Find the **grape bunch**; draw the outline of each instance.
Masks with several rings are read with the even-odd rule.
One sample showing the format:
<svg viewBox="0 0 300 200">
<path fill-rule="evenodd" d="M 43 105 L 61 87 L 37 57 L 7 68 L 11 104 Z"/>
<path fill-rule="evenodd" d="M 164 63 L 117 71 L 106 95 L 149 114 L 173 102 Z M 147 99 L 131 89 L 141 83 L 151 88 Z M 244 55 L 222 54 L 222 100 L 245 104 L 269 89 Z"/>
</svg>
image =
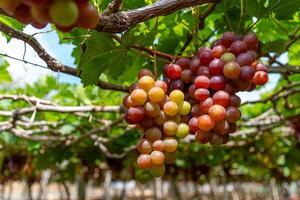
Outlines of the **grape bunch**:
<svg viewBox="0 0 300 200">
<path fill-rule="evenodd" d="M 137 160 L 137 163 L 140 168 L 149 169 L 153 176 L 162 176 L 165 171 L 164 163 L 171 163 L 175 161 L 175 157 L 178 144 L 177 138 L 183 138 L 189 134 L 188 119 L 187 115 L 189 115 L 191 107 L 187 101 L 184 101 L 184 93 L 179 90 L 174 90 L 167 94 L 168 90 L 168 86 L 163 80 L 154 80 L 152 72 L 146 69 L 142 69 L 138 75 L 139 79 L 137 84 L 133 84 L 130 89 L 130 94 L 125 97 L 123 102 L 124 106 L 128 109 L 125 116 L 127 123 L 134 124 L 145 133 L 143 137 L 138 143 L 137 148 L 140 154 Z"/>
<path fill-rule="evenodd" d="M 1 8 L 21 23 L 26 25 L 30 24 L 34 27 L 40 29 L 45 27 L 49 22 L 54 23 L 57 29 L 63 32 L 69 32 L 76 26 L 87 29 L 95 28 L 99 21 L 99 17 L 97 9 L 94 5 L 87 0 L 0 0 L 0 8 Z"/>
<path fill-rule="evenodd" d="M 236 93 L 240 91 L 251 91 L 255 89 L 257 85 L 264 85 L 268 80 L 267 67 L 258 62 L 259 54 L 259 42 L 255 34 L 252 33 L 245 36 L 238 36 L 231 32 L 225 32 L 222 37 L 213 44 L 211 48 L 205 47 L 200 48 L 192 59 L 181 57 L 174 63 L 167 63 L 163 69 L 163 80 L 154 80 L 152 72 L 146 69 L 140 71 L 138 76 L 139 80 L 137 84 L 130 85 L 130 94 L 124 98 L 123 104 L 128 109 L 126 113 L 126 121 L 130 124 L 136 124 L 137 127 L 144 131 L 144 136 L 139 142 L 137 146 L 138 151 L 141 153 L 136 162 L 140 168 L 149 169 L 153 176 L 162 176 L 165 170 L 164 163 L 169 164 L 175 161 L 176 157 L 176 150 L 178 146 L 178 138 L 183 138 L 189 134 L 194 135 L 197 141 L 203 144 L 220 145 L 228 142 L 230 133 L 236 132 L 237 128 L 236 122 L 241 118 L 241 113 L 238 108 L 241 103 L 241 99 Z"/>
</svg>

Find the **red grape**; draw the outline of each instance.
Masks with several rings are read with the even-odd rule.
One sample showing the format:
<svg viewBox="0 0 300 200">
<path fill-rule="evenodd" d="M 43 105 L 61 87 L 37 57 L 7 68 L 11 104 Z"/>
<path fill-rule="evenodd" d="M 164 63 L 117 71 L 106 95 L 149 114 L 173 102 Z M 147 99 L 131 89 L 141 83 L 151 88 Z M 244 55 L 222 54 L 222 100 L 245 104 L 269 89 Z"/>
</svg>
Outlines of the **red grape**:
<svg viewBox="0 0 300 200">
<path fill-rule="evenodd" d="M 199 57 L 201 65 L 203 65 L 208 66 L 213 59 L 214 59 L 211 51 L 205 50 L 206 51 L 202 51 L 199 55 Z"/>
<path fill-rule="evenodd" d="M 137 145 L 137 150 L 142 154 L 150 154 L 148 153 L 152 152 L 152 143 L 146 139 L 144 138 L 140 140 Z"/>
<path fill-rule="evenodd" d="M 229 124 L 227 121 L 223 120 L 222 121 L 216 122 L 213 131 L 221 135 L 225 135 L 229 133 L 230 129 Z"/>
<path fill-rule="evenodd" d="M 241 118 L 241 113 L 238 108 L 237 108 L 233 106 L 229 106 L 227 109 L 226 114 L 226 121 L 231 122 L 229 123 L 233 123 L 237 121 Z"/>
<path fill-rule="evenodd" d="M 200 59 L 198 57 L 194 57 L 191 61 L 189 68 L 194 74 L 197 74 L 198 69 L 200 66 Z"/>
<path fill-rule="evenodd" d="M 258 44 L 258 40 L 255 34 L 253 33 L 249 33 L 251 34 L 246 35 L 243 40 L 243 41 L 249 50 L 250 49 L 256 49 Z"/>
<path fill-rule="evenodd" d="M 198 119 L 195 117 L 194 117 L 190 119 L 188 124 L 189 126 L 190 132 L 192 133 L 196 133 L 197 130 L 199 130 L 198 123 Z"/>
<path fill-rule="evenodd" d="M 170 88 L 172 90 L 183 90 L 184 88 L 184 82 L 180 79 L 176 80 L 171 81 Z"/>
<path fill-rule="evenodd" d="M 232 32 L 225 32 L 221 38 L 220 41 L 221 45 L 222 45 L 227 48 L 229 48 L 232 43 L 236 40 L 236 37 L 234 33 Z"/>
<path fill-rule="evenodd" d="M 203 113 L 200 108 L 199 104 L 196 104 L 192 106 L 191 110 L 191 114 L 194 118 L 195 117 L 202 115 Z"/>
<path fill-rule="evenodd" d="M 210 87 L 215 90 L 220 90 L 224 88 L 225 86 L 225 81 L 223 77 L 224 76 L 216 75 L 214 77 L 213 75 L 210 79 Z"/>
<path fill-rule="evenodd" d="M 127 112 L 126 119 L 126 121 L 130 124 L 134 124 L 139 122 L 142 121 L 145 115 L 145 109 L 141 106 L 137 106 L 139 107 L 130 107 Z"/>
<path fill-rule="evenodd" d="M 243 53 L 241 53 L 241 54 L 237 56 L 236 62 L 241 66 L 250 66 L 255 60 L 251 54 L 247 52 Z"/>
<path fill-rule="evenodd" d="M 226 48 L 224 46 L 220 45 L 213 47 L 212 52 L 213 57 L 215 58 L 219 58 L 226 52 Z"/>
<path fill-rule="evenodd" d="M 176 62 L 176 64 L 180 66 L 182 69 L 182 70 L 187 69 L 189 68 L 191 61 L 190 59 L 182 57 L 183 58 L 179 58 Z"/>
<path fill-rule="evenodd" d="M 157 80 L 156 82 L 155 80 L 155 85 L 153 86 L 162 88 L 165 93 L 167 92 L 168 88 L 168 87 L 167 83 L 161 80 Z"/>
<path fill-rule="evenodd" d="M 181 77 L 182 70 L 180 66 L 176 64 L 171 63 L 167 66 L 166 73 L 167 77 L 169 77 L 169 78 L 174 80 L 177 79 Z"/>
<path fill-rule="evenodd" d="M 211 61 L 209 65 L 209 69 L 210 75 L 221 75 L 223 71 L 224 63 L 222 60 L 218 59 L 215 59 Z"/>
<path fill-rule="evenodd" d="M 221 90 L 217 92 L 212 96 L 214 97 L 212 97 L 214 104 L 217 104 L 222 106 L 226 108 L 229 104 L 230 100 L 230 95 L 226 92 L 222 90 Z"/>
<path fill-rule="evenodd" d="M 156 127 L 153 127 L 149 129 L 145 132 L 146 139 L 152 142 L 157 141 L 155 140 L 160 140 L 162 136 L 161 130 L 160 129 Z"/>
<path fill-rule="evenodd" d="M 257 71 L 254 76 L 252 80 L 255 85 L 263 85 L 268 82 L 269 78 L 267 72 L 261 71 Z"/>
<path fill-rule="evenodd" d="M 183 71 L 181 75 L 181 79 L 184 83 L 188 84 L 192 82 L 193 78 L 193 73 L 190 69 L 187 69 L 183 70 Z"/>
<path fill-rule="evenodd" d="M 251 66 L 245 66 L 241 67 L 240 71 L 240 75 L 241 79 L 246 80 L 250 80 L 254 77 L 255 71 Z"/>
<path fill-rule="evenodd" d="M 232 95 L 230 95 L 230 106 L 235 106 L 236 107 L 240 106 L 241 102 L 241 101 L 240 97 L 234 94 Z"/>
<path fill-rule="evenodd" d="M 212 136 L 212 133 L 208 131 L 206 131 L 198 130 L 196 133 L 196 139 L 199 143 L 203 144 L 207 144 L 210 140 Z"/>
<path fill-rule="evenodd" d="M 226 116 L 226 110 L 223 106 L 219 105 L 213 105 L 213 107 L 212 105 L 208 111 L 210 117 L 216 122 L 218 122 L 224 120 Z"/>
<path fill-rule="evenodd" d="M 141 69 L 138 74 L 138 79 L 142 78 L 144 76 L 149 76 L 153 78 L 154 76 L 152 72 L 150 71 L 152 70 L 146 69 Z"/>
<path fill-rule="evenodd" d="M 208 98 L 204 100 L 199 103 L 200 110 L 204 113 L 208 113 L 209 108 L 213 105 L 213 99 L 209 97 L 210 98 Z"/>
<path fill-rule="evenodd" d="M 198 89 L 196 89 L 194 93 L 194 98 L 199 101 L 201 101 L 207 99 L 210 95 L 210 93 L 208 89 L 200 88 Z"/>
<path fill-rule="evenodd" d="M 209 70 L 209 68 L 205 66 L 200 66 L 198 69 L 197 74 L 199 75 L 203 75 L 209 78 L 211 77 Z"/>
<path fill-rule="evenodd" d="M 256 71 L 262 71 L 267 72 L 268 69 L 267 68 L 264 64 L 258 63 L 256 67 Z"/>
<path fill-rule="evenodd" d="M 190 85 L 190 87 L 188 89 L 188 93 L 190 97 L 194 98 L 194 93 L 196 89 L 196 88 L 195 84 L 194 84 Z"/>
<path fill-rule="evenodd" d="M 230 52 L 231 52 L 237 56 L 242 53 L 247 51 L 247 47 L 245 43 L 241 41 L 236 41 L 232 43 L 230 47 Z"/>
<path fill-rule="evenodd" d="M 162 140 L 158 140 L 154 142 L 153 141 L 152 148 L 153 146 L 153 150 L 158 151 L 163 151 L 165 147 L 165 145 L 163 141 Z"/>
<path fill-rule="evenodd" d="M 194 85 L 195 83 L 196 88 L 207 88 L 205 89 L 209 88 L 210 82 L 209 78 L 203 75 L 200 75 L 199 77 L 198 75 L 194 81 Z"/>
<path fill-rule="evenodd" d="M 142 169 L 146 169 L 150 168 L 151 164 L 151 159 L 150 155 L 146 154 L 141 154 L 137 159 L 137 165 Z"/>
</svg>

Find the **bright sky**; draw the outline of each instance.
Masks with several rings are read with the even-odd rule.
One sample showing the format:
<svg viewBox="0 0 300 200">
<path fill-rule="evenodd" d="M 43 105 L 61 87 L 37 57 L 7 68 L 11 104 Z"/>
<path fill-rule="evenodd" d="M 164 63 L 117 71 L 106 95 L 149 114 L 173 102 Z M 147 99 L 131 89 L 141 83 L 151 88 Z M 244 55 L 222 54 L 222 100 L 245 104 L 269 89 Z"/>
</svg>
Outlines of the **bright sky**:
<svg viewBox="0 0 300 200">
<path fill-rule="evenodd" d="M 8 58 L 5 59 L 10 63 L 9 71 L 15 83 L 19 85 L 23 85 L 26 83 L 32 83 L 38 80 L 42 76 L 51 74 L 59 79 L 59 82 L 65 82 L 72 83 L 81 84 L 79 78 L 74 77 L 60 73 L 60 74 L 52 72 L 49 70 L 33 66 L 29 64 L 24 64 L 21 62 Z M 64 64 L 74 67 L 74 60 L 71 54 L 73 47 L 73 45 L 59 44 L 59 40 L 57 34 L 53 32 L 35 35 L 35 37 L 40 43 L 48 52 L 52 56 L 57 59 Z M 0 35 L 0 53 L 6 54 L 17 58 L 22 59 L 24 54 L 24 42 L 14 39 L 7 43 L 6 38 Z M 279 74 L 271 74 L 269 78 L 269 82 L 261 89 L 259 91 L 247 92 L 240 92 L 239 95 L 243 101 L 249 101 L 258 100 L 261 94 L 274 88 L 279 78 Z M 30 46 L 26 45 L 26 49 L 25 60 L 28 61 L 45 66 L 47 65 L 39 58 L 35 52 Z M 38 32 L 51 30 L 49 26 L 42 30 L 37 30 L 31 26 L 27 26 L 24 32 L 28 34 L 32 34 Z M 287 55 L 283 55 L 279 60 L 283 63 L 287 63 Z"/>
</svg>

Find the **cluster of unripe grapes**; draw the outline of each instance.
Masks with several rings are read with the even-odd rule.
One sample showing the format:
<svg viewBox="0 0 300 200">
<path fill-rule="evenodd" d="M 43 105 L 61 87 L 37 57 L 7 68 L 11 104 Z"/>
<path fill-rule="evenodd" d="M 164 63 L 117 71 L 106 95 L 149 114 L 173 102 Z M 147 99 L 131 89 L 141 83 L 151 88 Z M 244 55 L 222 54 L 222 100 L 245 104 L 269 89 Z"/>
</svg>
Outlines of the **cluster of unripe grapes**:
<svg viewBox="0 0 300 200">
<path fill-rule="evenodd" d="M 138 144 L 137 149 L 141 153 L 137 159 L 137 163 L 140 168 L 146 169 L 150 169 L 150 173 L 154 176 L 162 176 L 165 171 L 164 163 L 170 164 L 174 162 L 176 158 L 176 152 L 178 145 L 177 138 L 183 138 L 190 134 L 194 135 L 197 141 L 203 144 L 219 145 L 227 143 L 229 139 L 229 134 L 236 132 L 237 128 L 236 122 L 241 118 L 241 113 L 238 108 L 242 100 L 235 94 L 240 91 L 250 91 L 254 90 L 256 86 L 265 84 L 268 80 L 267 67 L 257 62 L 259 55 L 259 45 L 258 40 L 255 34 L 249 34 L 243 37 L 237 36 L 231 32 L 225 32 L 222 37 L 213 44 L 211 48 L 206 47 L 200 48 L 196 54 L 192 59 L 184 58 L 180 58 L 174 63 L 169 63 L 164 66 L 163 71 L 163 80 L 154 80 L 152 72 L 146 69 L 142 69 L 138 74 L 139 81 L 130 86 L 130 94 L 125 97 L 123 103 L 127 109 L 125 120 L 130 124 L 134 124 L 139 128 L 143 130 L 145 134 Z"/>
<path fill-rule="evenodd" d="M 48 23 L 52 23 L 56 25 L 57 29 L 64 32 L 68 32 L 77 26 L 82 28 L 89 29 L 96 27 L 99 21 L 99 15 L 96 7 L 91 3 L 87 0 L 0 0 L 0 8 L 1 8 L 21 23 L 26 25 L 30 24 L 36 28 L 40 29 L 45 27 Z"/>
</svg>

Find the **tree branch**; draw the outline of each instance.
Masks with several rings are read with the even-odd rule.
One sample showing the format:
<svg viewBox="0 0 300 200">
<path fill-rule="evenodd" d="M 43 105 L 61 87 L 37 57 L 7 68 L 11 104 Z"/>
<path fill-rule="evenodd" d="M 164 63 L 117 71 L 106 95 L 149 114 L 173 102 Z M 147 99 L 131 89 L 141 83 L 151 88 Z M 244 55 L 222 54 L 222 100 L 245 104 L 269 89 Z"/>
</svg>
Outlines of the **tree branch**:
<svg viewBox="0 0 300 200">
<path fill-rule="evenodd" d="M 211 2 L 215 2 L 215 0 L 160 0 L 155 3 L 151 5 L 136 9 L 124 12 L 120 12 L 114 13 L 107 15 L 107 13 L 100 15 L 100 21 L 96 29 L 97 31 L 102 32 L 119 33 L 124 31 L 137 24 L 158 16 L 164 16 L 174 12 L 181 9 L 203 4 Z"/>
<path fill-rule="evenodd" d="M 78 75 L 77 70 L 71 67 L 65 65 L 61 63 L 50 55 L 47 52 L 33 36 L 29 35 L 26 34 L 20 31 L 14 29 L 1 22 L 0 23 L 0 31 L 8 35 L 9 36 L 23 41 L 29 45 L 35 50 L 38 55 L 47 65 L 49 69 L 55 72 L 59 72 L 67 74 L 73 76 L 78 77 Z M 128 92 L 128 87 L 124 86 L 108 83 L 104 81 L 100 80 L 97 85 L 101 88 L 106 89 L 125 92 Z"/>
</svg>

